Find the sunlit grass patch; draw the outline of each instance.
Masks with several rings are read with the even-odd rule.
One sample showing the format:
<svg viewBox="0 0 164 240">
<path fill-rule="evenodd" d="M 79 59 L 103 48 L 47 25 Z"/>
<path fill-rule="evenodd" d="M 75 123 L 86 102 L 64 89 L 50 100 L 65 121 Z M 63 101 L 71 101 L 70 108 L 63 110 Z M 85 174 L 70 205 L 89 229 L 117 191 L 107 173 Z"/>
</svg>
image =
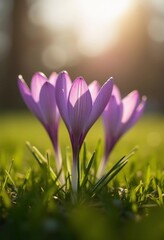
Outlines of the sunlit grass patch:
<svg viewBox="0 0 164 240">
<path fill-rule="evenodd" d="M 87 180 L 88 181 L 85 190 L 81 194 L 78 201 L 72 200 L 71 192 L 69 189 L 69 175 L 68 178 L 68 187 L 66 192 L 65 188 L 60 189 L 57 180 L 58 177 L 53 175 L 49 168 L 55 169 L 53 149 L 49 140 L 42 126 L 35 119 L 31 114 L 23 113 L 2 115 L 0 121 L 1 128 L 0 149 L 0 224 L 1 231 L 0 236 L 3 239 L 47 239 L 51 238 L 62 239 L 139 239 L 161 239 L 164 234 L 163 224 L 164 224 L 163 214 L 164 184 L 164 163 L 163 159 L 164 151 L 163 147 L 164 141 L 163 116 L 156 116 L 152 115 L 143 117 L 137 125 L 123 137 L 112 152 L 106 171 L 110 170 L 119 159 L 126 155 L 138 144 L 138 149 L 125 166 L 107 185 L 102 188 L 95 194 L 91 194 L 87 190 L 91 183 L 82 175 L 82 179 L 81 184 L 85 185 Z M 86 139 L 86 148 L 87 160 L 86 164 L 88 164 L 95 150 L 100 138 L 99 148 L 96 165 L 103 154 L 103 133 L 101 121 L 98 121 L 91 130 Z M 70 142 L 63 123 L 60 128 L 60 140 L 63 158 L 70 157 Z M 49 159 L 48 165 L 41 167 L 29 150 L 26 145 L 27 140 L 38 149 L 44 157 Z M 81 163 L 83 160 L 84 146 L 81 152 Z M 94 164 L 89 169 L 92 175 L 94 169 Z"/>
</svg>

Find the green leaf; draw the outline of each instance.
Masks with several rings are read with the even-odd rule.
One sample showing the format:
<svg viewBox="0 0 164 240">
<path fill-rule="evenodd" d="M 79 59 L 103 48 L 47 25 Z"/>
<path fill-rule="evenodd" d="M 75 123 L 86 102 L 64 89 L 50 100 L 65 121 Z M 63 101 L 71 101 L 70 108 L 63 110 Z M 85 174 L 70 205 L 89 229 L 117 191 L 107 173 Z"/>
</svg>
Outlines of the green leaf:
<svg viewBox="0 0 164 240">
<path fill-rule="evenodd" d="M 134 156 L 135 150 L 134 148 L 127 156 L 125 156 L 118 161 L 112 168 L 112 169 L 107 172 L 104 176 L 100 178 L 90 191 L 90 195 L 91 193 L 92 195 L 97 192 L 99 191 L 109 183 L 127 163 L 129 159 L 133 154 Z"/>
<path fill-rule="evenodd" d="M 91 158 L 85 171 L 83 180 L 81 184 L 80 189 L 82 189 L 85 185 L 86 187 L 87 180 L 88 182 L 89 173 L 95 159 L 95 152 L 94 152 Z"/>
<path fill-rule="evenodd" d="M 10 179 L 14 186 L 15 186 L 14 182 L 11 177 L 10 174 L 11 170 L 13 166 L 14 160 L 12 160 L 9 166 L 9 169 L 4 171 L 6 172 L 6 176 L 3 184 L 1 189 L 1 193 L 3 191 L 7 183 L 8 179 Z"/>
</svg>

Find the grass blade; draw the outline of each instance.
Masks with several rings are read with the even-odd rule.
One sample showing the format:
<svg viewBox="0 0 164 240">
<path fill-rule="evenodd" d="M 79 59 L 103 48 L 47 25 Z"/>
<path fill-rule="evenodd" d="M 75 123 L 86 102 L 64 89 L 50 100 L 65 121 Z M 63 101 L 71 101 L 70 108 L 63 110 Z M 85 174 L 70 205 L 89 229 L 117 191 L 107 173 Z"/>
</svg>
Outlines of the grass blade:
<svg viewBox="0 0 164 240">
<path fill-rule="evenodd" d="M 99 191 L 113 179 L 127 163 L 129 159 L 133 154 L 134 156 L 135 150 L 135 149 L 131 151 L 128 155 L 123 157 L 108 171 L 104 176 L 100 178 L 91 190 L 90 193 L 93 194 L 98 191 Z"/>
<path fill-rule="evenodd" d="M 88 179 L 89 173 L 95 159 L 95 152 L 94 152 L 90 160 L 86 169 L 85 168 L 85 173 L 83 174 L 85 174 L 82 182 L 80 188 L 81 190 L 85 185 L 86 187 L 86 184 Z"/>
</svg>

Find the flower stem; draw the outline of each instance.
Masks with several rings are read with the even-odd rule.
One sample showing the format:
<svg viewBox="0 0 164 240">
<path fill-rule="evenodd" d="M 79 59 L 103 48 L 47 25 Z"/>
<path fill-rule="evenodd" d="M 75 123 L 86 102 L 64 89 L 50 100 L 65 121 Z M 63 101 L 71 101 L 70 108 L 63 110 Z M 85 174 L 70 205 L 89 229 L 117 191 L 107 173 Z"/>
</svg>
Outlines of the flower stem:
<svg viewBox="0 0 164 240">
<path fill-rule="evenodd" d="M 74 147 L 73 152 L 73 156 L 72 171 L 72 188 L 74 192 L 78 192 L 78 191 L 80 184 L 80 173 L 79 158 L 79 148 L 75 149 Z"/>
<path fill-rule="evenodd" d="M 59 178 L 60 181 L 63 186 L 65 183 L 64 174 L 63 170 L 61 170 L 62 168 L 62 161 L 61 152 L 59 147 L 58 144 L 55 146 L 54 147 L 56 159 L 56 163 L 57 173 L 59 173 L 61 171 L 60 175 Z"/>
<path fill-rule="evenodd" d="M 66 184 L 65 183 L 63 170 L 62 172 L 61 170 L 62 168 L 62 160 L 61 151 L 59 146 L 58 137 L 58 127 L 56 127 L 56 128 L 52 130 L 47 128 L 48 130 L 49 135 L 52 142 L 56 158 L 56 163 L 57 173 L 59 173 L 61 171 L 61 173 L 59 177 L 59 179 L 62 185 Z"/>
<path fill-rule="evenodd" d="M 99 179 L 103 176 L 105 169 L 106 166 L 109 158 L 109 156 L 111 153 L 115 145 L 115 140 L 113 139 L 112 143 L 111 141 L 109 142 L 107 137 L 106 139 L 105 146 L 104 155 L 100 163 L 100 165 L 98 169 L 97 175 L 97 179 Z"/>
<path fill-rule="evenodd" d="M 105 157 L 101 160 L 100 165 L 98 169 L 96 177 L 98 178 L 96 179 L 100 179 L 104 173 L 105 168 L 107 160 L 105 156 L 103 156 Z"/>
</svg>

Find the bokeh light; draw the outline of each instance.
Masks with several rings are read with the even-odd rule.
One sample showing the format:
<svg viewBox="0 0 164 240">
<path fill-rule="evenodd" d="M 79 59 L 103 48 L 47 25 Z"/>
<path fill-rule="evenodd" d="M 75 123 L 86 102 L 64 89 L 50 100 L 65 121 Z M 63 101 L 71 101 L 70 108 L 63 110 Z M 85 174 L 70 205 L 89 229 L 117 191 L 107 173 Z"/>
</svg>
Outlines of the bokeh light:
<svg viewBox="0 0 164 240">
<path fill-rule="evenodd" d="M 116 79 L 116 83 L 122 90 L 123 96 L 134 89 L 138 89 L 143 94 L 149 98 L 148 109 L 153 110 L 162 110 L 164 105 L 164 98 L 162 90 L 162 85 L 164 72 L 163 68 L 164 60 L 164 0 L 110 0 L 49 0 L 0 0 L 0 65 L 1 82 L 0 95 L 0 102 L 2 106 L 17 107 L 20 103 L 15 82 L 18 75 L 21 73 L 29 84 L 33 72 L 41 71 L 49 76 L 52 71 L 60 71 L 64 69 L 68 70 L 73 78 L 80 74 L 89 81 L 96 79 L 101 82 L 105 81 L 108 77 L 112 76 Z M 11 91 L 10 99 L 7 96 L 6 91 Z"/>
<path fill-rule="evenodd" d="M 63 0 L 59 1 L 45 0 L 38 1 L 29 1 L 30 5 L 29 12 L 29 18 L 32 22 L 38 26 L 44 25 L 47 28 L 60 34 L 68 29 L 70 29 L 77 36 L 76 41 L 76 50 L 83 54 L 87 56 L 95 56 L 99 54 L 107 47 L 112 47 L 114 43 L 117 39 L 118 32 L 121 27 L 120 19 L 127 11 L 131 9 L 134 4 L 135 0 L 118 0 L 114 1 L 110 0 L 82 0 L 74 1 L 76 0 L 67 1 Z M 54 48 L 58 51 L 53 51 L 55 56 L 60 51 L 60 46 Z M 59 65 L 61 65 L 61 59 L 59 59 Z M 52 56 L 52 51 L 50 54 L 50 59 Z M 49 50 L 45 51 L 48 55 Z M 64 56 L 63 61 L 64 63 L 65 58 Z M 45 56 L 44 58 L 43 58 L 45 63 Z"/>
</svg>

